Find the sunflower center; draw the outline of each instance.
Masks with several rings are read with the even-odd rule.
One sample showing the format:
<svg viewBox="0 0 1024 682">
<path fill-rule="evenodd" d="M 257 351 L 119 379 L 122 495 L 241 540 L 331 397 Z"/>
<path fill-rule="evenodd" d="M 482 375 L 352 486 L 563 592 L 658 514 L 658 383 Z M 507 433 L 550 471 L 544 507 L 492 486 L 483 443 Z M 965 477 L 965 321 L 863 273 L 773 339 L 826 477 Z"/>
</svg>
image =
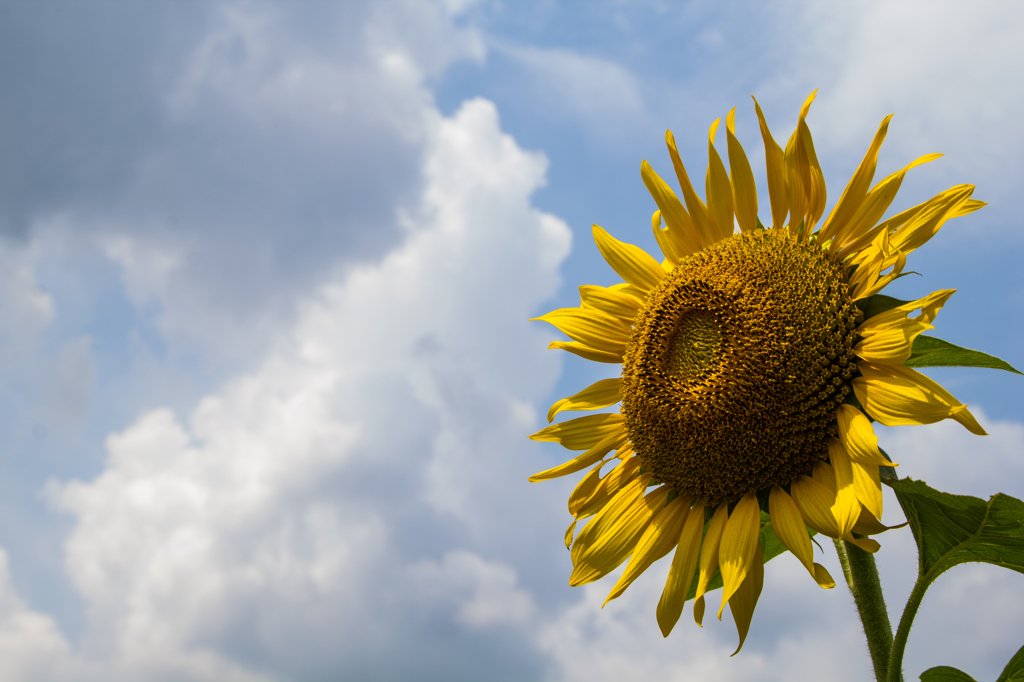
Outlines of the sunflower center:
<svg viewBox="0 0 1024 682">
<path fill-rule="evenodd" d="M 691 309 L 682 312 L 677 323 L 677 328 L 669 340 L 664 363 L 666 374 L 682 379 L 695 379 L 710 373 L 719 363 L 719 351 L 721 343 L 721 333 L 712 313 L 705 310 Z"/>
<path fill-rule="evenodd" d="M 849 294 L 841 262 L 814 245 L 798 241 L 782 230 L 757 230 L 728 238 L 684 259 L 649 295 L 638 314 L 623 363 L 622 408 L 629 435 L 644 466 L 658 479 L 709 504 L 735 500 L 747 492 L 790 482 L 796 475 L 810 473 L 815 461 L 827 455 L 827 440 L 837 434 L 835 411 L 848 394 L 854 366 L 852 348 L 860 313 Z"/>
</svg>

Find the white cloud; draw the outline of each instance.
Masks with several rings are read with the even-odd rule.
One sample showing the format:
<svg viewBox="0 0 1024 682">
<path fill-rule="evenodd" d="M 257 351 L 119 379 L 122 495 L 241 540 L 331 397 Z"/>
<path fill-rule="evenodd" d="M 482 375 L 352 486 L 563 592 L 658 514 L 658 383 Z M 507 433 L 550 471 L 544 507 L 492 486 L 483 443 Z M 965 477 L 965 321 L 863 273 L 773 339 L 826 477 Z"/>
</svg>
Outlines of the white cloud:
<svg viewBox="0 0 1024 682">
<path fill-rule="evenodd" d="M 379 263 L 354 270 L 307 301 L 296 327 L 253 374 L 238 379 L 203 400 L 184 426 L 167 409 L 151 412 L 109 440 L 106 470 L 92 482 L 51 483 L 49 494 L 55 504 L 77 516 L 77 525 L 67 545 L 67 569 L 88 605 L 88 645 L 128 679 L 175 674 L 187 679 L 225 679 L 224 674 L 255 675 L 245 657 L 228 653 L 224 642 L 263 649 L 266 667 L 293 675 L 329 667 L 346 658 L 400 645 L 400 603 L 416 597 L 415 586 L 427 582 L 451 596 L 426 609 L 425 618 L 452 599 L 448 626 L 475 629 L 522 624 L 533 616 L 534 604 L 509 567 L 479 554 L 435 544 L 411 552 L 401 545 L 413 531 L 405 514 L 432 515 L 431 508 L 458 521 L 451 531 L 510 522 L 493 505 L 515 467 L 511 454 L 523 448 L 532 413 L 522 408 L 555 379 L 557 365 L 525 318 L 557 285 L 557 269 L 569 246 L 569 232 L 563 223 L 530 207 L 529 195 L 543 180 L 544 158 L 521 151 L 498 127 L 496 110 L 489 102 L 468 101 L 452 119 L 433 119 L 421 209 L 407 216 L 408 240 Z M 401 578 L 407 570 L 417 577 L 409 586 Z M 281 652 L 285 642 L 294 642 L 295 651 Z"/>
</svg>

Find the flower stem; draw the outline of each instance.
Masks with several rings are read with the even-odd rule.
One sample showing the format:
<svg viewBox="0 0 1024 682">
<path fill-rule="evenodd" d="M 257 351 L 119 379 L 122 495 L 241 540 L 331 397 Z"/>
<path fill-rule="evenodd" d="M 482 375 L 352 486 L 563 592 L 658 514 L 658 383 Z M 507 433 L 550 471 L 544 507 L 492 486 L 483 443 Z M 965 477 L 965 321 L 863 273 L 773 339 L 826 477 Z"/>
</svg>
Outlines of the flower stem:
<svg viewBox="0 0 1024 682">
<path fill-rule="evenodd" d="M 902 682 L 902 661 L 909 632 L 924 595 L 931 582 L 920 577 L 915 584 L 900 620 L 892 647 L 888 673 L 886 682 Z"/>
<path fill-rule="evenodd" d="M 836 541 L 836 547 L 864 628 L 877 682 L 893 682 L 889 675 L 889 662 L 894 640 L 875 561 L 872 555 L 849 543 Z M 900 680 L 901 673 L 897 671 L 896 682 Z"/>
</svg>

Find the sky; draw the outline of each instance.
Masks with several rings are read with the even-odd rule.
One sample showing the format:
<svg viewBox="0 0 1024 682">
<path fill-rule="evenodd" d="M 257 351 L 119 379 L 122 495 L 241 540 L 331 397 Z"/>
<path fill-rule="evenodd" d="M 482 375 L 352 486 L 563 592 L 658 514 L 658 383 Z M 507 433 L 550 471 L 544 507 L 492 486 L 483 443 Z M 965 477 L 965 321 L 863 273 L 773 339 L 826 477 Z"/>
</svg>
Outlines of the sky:
<svg viewBox="0 0 1024 682">
<path fill-rule="evenodd" d="M 951 222 L 911 260 L 892 294 L 913 299 L 940 288 L 958 289 L 937 319 L 936 336 L 1024 365 L 1020 197 L 1024 192 L 1024 5 L 1004 2 L 576 2 L 472 0 L 331 2 L 0 1 L 0 439 L 0 680 L 45 681 L 588 680 L 860 680 L 870 677 L 870 662 L 849 593 L 819 590 L 790 554 L 770 562 L 748 641 L 739 656 L 730 616 L 698 628 L 684 619 L 663 640 L 653 616 L 667 567 L 659 563 L 606 608 L 600 607 L 615 578 L 572 589 L 563 537 L 573 479 L 530 484 L 526 477 L 566 458 L 559 446 L 530 442 L 551 403 L 616 372 L 546 348 L 558 332 L 528 318 L 578 303 L 577 285 L 616 282 L 590 239 L 591 223 L 653 252 L 649 218 L 655 207 L 639 178 L 641 160 L 670 175 L 663 131 L 672 129 L 692 175 L 704 172 L 708 126 L 732 108 L 766 205 L 762 148 L 750 95 L 757 97 L 778 140 L 789 136 L 804 98 L 819 89 L 808 119 L 833 204 L 884 116 L 895 113 L 879 162 L 879 178 L 930 151 L 946 155 L 907 176 L 891 214 L 962 182 L 975 184 L 986 209 Z M 954 494 L 1024 496 L 1024 417 L 1018 376 L 993 370 L 936 369 L 929 373 L 971 408 L 991 435 L 978 439 L 956 424 L 876 429 L 902 472 Z M 956 665 L 980 680 L 993 679 L 1024 641 L 1024 575 L 970 564 L 942 576 L 926 597 L 906 653 L 908 680 L 934 665 Z M 878 559 L 890 611 L 897 619 L 917 571 L 913 539 L 906 529 L 885 533 Z M 820 562 L 841 574 L 828 542 Z M 903 520 L 890 495 L 884 521 Z"/>
</svg>

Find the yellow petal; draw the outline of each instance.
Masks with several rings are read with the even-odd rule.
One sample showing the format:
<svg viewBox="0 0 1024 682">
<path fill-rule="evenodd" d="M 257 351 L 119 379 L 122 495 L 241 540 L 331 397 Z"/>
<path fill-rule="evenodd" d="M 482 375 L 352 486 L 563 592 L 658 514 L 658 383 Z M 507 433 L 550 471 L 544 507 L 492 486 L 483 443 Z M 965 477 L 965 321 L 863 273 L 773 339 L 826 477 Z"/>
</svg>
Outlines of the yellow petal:
<svg viewBox="0 0 1024 682">
<path fill-rule="evenodd" d="M 719 552 L 720 569 L 723 577 L 723 596 L 718 616 L 720 620 L 724 608 L 749 573 L 757 544 L 760 527 L 760 510 L 755 492 L 749 492 L 737 503 L 727 521 L 722 536 Z"/>
<path fill-rule="evenodd" d="M 548 349 L 561 349 L 574 354 L 590 361 L 619 364 L 623 361 L 624 349 L 619 351 L 611 351 L 595 349 L 585 344 L 576 342 L 555 341 L 549 343 Z"/>
<path fill-rule="evenodd" d="M 719 547 L 728 516 L 727 504 L 721 503 L 716 510 L 709 524 L 702 543 L 699 561 L 699 578 L 695 598 L 694 613 L 697 624 L 702 625 L 704 602 L 703 596 L 706 592 L 707 588 L 719 565 Z"/>
<path fill-rule="evenodd" d="M 682 257 L 683 248 L 675 239 L 671 230 L 661 227 L 662 217 L 661 211 L 657 210 L 652 215 L 652 230 L 656 240 L 665 258 L 662 265 L 667 271 L 676 265 Z"/>
<path fill-rule="evenodd" d="M 613 352 L 620 352 L 624 350 L 631 334 L 631 330 L 628 324 L 622 320 L 599 310 L 586 308 L 565 308 L 552 311 L 534 320 L 546 321 L 574 340 L 595 349 Z"/>
<path fill-rule="evenodd" d="M 877 445 L 878 440 L 868 419 L 861 411 L 852 405 L 842 404 L 837 411 L 837 416 L 840 440 L 851 460 L 863 464 L 872 464 L 876 466 L 890 466 L 895 467 L 899 464 L 890 463 L 881 453 Z"/>
<path fill-rule="evenodd" d="M 791 493 L 807 525 L 816 531 L 832 538 L 840 537 L 838 527 L 834 516 L 831 510 L 836 498 L 835 492 L 830 490 L 824 483 L 808 476 L 798 476 L 791 484 Z"/>
<path fill-rule="evenodd" d="M 532 440 L 544 442 L 557 442 L 572 450 L 584 450 L 592 447 L 613 434 L 625 433 L 624 428 L 624 418 L 621 414 L 613 413 L 601 413 L 577 418 L 549 426 L 528 437 Z"/>
<path fill-rule="evenodd" d="M 950 215 L 950 218 L 960 217 L 968 214 L 980 209 L 987 205 L 987 202 L 971 199 L 968 200 L 960 204 L 956 210 Z"/>
<path fill-rule="evenodd" d="M 988 435 L 965 406 L 938 384 L 924 375 L 910 368 L 897 365 L 878 365 L 864 361 L 857 363 L 862 376 L 855 378 L 852 383 L 857 399 L 871 417 L 887 426 L 935 423 L 943 419 L 952 418 L 977 435 Z"/>
<path fill-rule="evenodd" d="M 893 115 L 889 114 L 882 122 L 857 170 L 849 181 L 832 212 L 823 226 L 819 236 L 819 242 L 823 242 L 831 238 L 845 227 L 861 205 L 868 191 L 876 169 L 878 153 L 887 133 L 889 123 Z"/>
<path fill-rule="evenodd" d="M 592 229 L 595 241 L 603 256 L 616 273 L 620 275 L 624 281 L 646 292 L 656 286 L 665 276 L 664 270 L 656 260 L 639 247 L 617 240 L 599 226 L 593 224 Z"/>
<path fill-rule="evenodd" d="M 583 285 L 579 287 L 581 299 L 581 307 L 599 310 L 621 320 L 627 325 L 632 325 L 637 312 L 643 304 L 642 300 L 615 289 L 593 285 Z"/>
<path fill-rule="evenodd" d="M 836 437 L 829 440 L 829 456 L 836 483 L 836 498 L 831 508 L 832 513 L 835 518 L 839 536 L 843 537 L 850 534 L 860 514 L 860 505 L 857 495 L 851 461 L 842 443 Z"/>
<path fill-rule="evenodd" d="M 934 328 L 931 323 L 946 301 L 956 290 L 948 289 L 934 292 L 927 296 L 874 316 L 864 321 L 857 329 L 857 333 L 863 337 L 854 349 L 858 356 L 865 360 L 878 364 L 902 364 L 910 357 L 913 343 L 917 336 L 924 331 Z M 908 319 L 909 313 L 919 308 L 923 311 L 914 319 Z"/>
<path fill-rule="evenodd" d="M 910 522 L 906 522 L 893 526 L 886 526 L 883 524 L 866 509 L 863 509 L 857 523 L 854 527 L 853 532 L 860 535 L 872 535 L 882 533 L 888 530 L 903 527 Z"/>
<path fill-rule="evenodd" d="M 598 512 L 624 487 L 640 475 L 642 464 L 638 457 L 629 457 L 624 459 L 600 481 L 591 495 L 582 506 L 572 513 L 579 518 L 585 517 Z"/>
<path fill-rule="evenodd" d="M 922 205 L 913 218 L 893 233 L 891 239 L 895 248 L 905 253 L 909 253 L 921 246 L 937 233 L 947 220 L 964 214 L 964 208 L 970 203 L 974 185 L 959 185 L 943 192 Z"/>
<path fill-rule="evenodd" d="M 767 125 L 761 108 L 753 96 L 765 149 L 767 178 L 771 208 L 773 228 L 779 229 L 783 227 L 789 210 L 788 195 L 788 180 L 783 151 L 773 138 Z"/>
<path fill-rule="evenodd" d="M 636 487 L 644 490 L 651 477 L 645 473 L 628 486 L 588 523 L 575 542 L 571 551 L 574 567 L 570 579 L 570 586 L 577 586 L 595 581 L 617 568 L 634 550 L 638 541 L 655 513 L 664 508 L 669 490 L 666 486 L 662 486 L 645 496 L 640 497 L 631 492 Z M 628 503 L 616 507 L 616 501 L 623 496 L 627 497 Z"/>
<path fill-rule="evenodd" d="M 655 515 L 640 538 L 626 568 L 607 597 L 605 603 L 620 596 L 634 580 L 655 562 L 670 552 L 677 544 L 690 507 L 691 498 L 681 496 L 676 498 Z"/>
<path fill-rule="evenodd" d="M 741 650 L 747 636 L 755 607 L 763 587 L 764 570 L 763 565 L 763 550 L 759 541 L 757 539 L 751 567 L 745 579 L 729 602 L 731 611 L 736 625 L 739 637 L 739 644 L 732 656 L 736 655 Z"/>
<path fill-rule="evenodd" d="M 563 411 L 584 410 L 590 410 L 599 409 L 613 405 L 621 400 L 620 388 L 621 384 L 621 377 L 599 380 L 590 386 L 571 396 L 560 400 L 552 405 L 547 415 L 549 424 L 556 415 Z"/>
<path fill-rule="evenodd" d="M 688 512 L 679 539 L 663 592 L 657 608 L 657 619 L 663 635 L 667 637 L 680 617 L 684 603 L 688 593 L 698 561 L 704 523 L 703 507 L 698 504 Z"/>
<path fill-rule="evenodd" d="M 757 214 L 758 206 L 755 180 L 747 157 L 742 147 L 734 134 L 735 106 L 729 113 L 726 120 L 728 155 L 730 167 L 730 180 L 732 187 L 733 202 L 737 222 L 741 231 L 746 232 L 755 229 L 757 225 Z"/>
<path fill-rule="evenodd" d="M 666 131 L 666 143 L 682 190 L 685 203 L 700 243 L 706 246 L 715 243 L 715 239 L 706 207 L 694 190 L 677 149 L 674 137 L 671 131 Z"/>
<path fill-rule="evenodd" d="M 536 482 L 556 478 L 574 473 L 593 465 L 605 457 L 611 450 L 615 449 L 625 442 L 628 436 L 623 428 L 619 431 L 612 433 L 575 458 L 551 469 L 540 472 L 529 477 L 529 482 Z"/>
<path fill-rule="evenodd" d="M 717 119 L 713 124 L 709 133 L 708 153 L 709 157 L 709 165 L 706 176 L 706 191 L 708 215 L 713 235 L 717 241 L 728 237 L 733 233 L 734 225 L 734 218 L 732 189 L 727 172 L 722 161 L 713 144 L 716 130 L 721 119 Z"/>
<path fill-rule="evenodd" d="M 704 245 L 701 234 L 697 229 L 690 215 L 672 189 L 653 169 L 645 159 L 641 166 L 641 174 L 643 182 L 654 199 L 659 209 L 678 252 L 677 255 L 688 255 L 700 250 Z"/>
<path fill-rule="evenodd" d="M 564 540 L 567 551 L 570 548 L 573 541 L 573 535 L 575 527 L 577 523 L 577 519 L 574 519 L 567 529 L 565 535 Z"/>
<path fill-rule="evenodd" d="M 859 502 L 876 518 L 882 515 L 883 503 L 879 469 L 877 465 L 871 464 L 866 465 L 853 460 L 852 470 L 856 495 Z M 857 527 L 855 523 L 851 531 Z"/>
<path fill-rule="evenodd" d="M 866 196 L 856 212 L 842 229 L 838 231 L 834 238 L 831 251 L 836 252 L 843 248 L 851 240 L 856 240 L 875 226 L 888 209 L 895 197 L 907 172 L 913 168 L 940 158 L 942 154 L 928 154 L 915 160 L 900 170 L 888 176 L 879 182 Z"/>
<path fill-rule="evenodd" d="M 803 517 L 796 503 L 781 487 L 773 486 L 769 498 L 769 511 L 772 527 L 776 536 L 801 562 L 822 588 L 831 588 L 836 585 L 826 570 L 815 568 L 819 566 L 813 562 L 813 546 Z"/>
<path fill-rule="evenodd" d="M 606 461 L 601 461 L 590 470 L 584 478 L 580 480 L 573 492 L 568 499 L 568 512 L 575 517 L 578 516 L 578 511 L 583 505 L 594 493 L 601 481 L 600 473 Z"/>
<path fill-rule="evenodd" d="M 817 91 L 815 89 L 805 101 L 800 113 L 797 127 L 787 144 L 784 155 L 788 178 L 788 197 L 790 213 L 790 229 L 795 231 L 802 220 L 805 224 L 802 234 L 803 239 L 808 236 L 823 212 L 826 199 L 824 178 L 817 160 L 810 132 L 805 119 Z"/>
</svg>

